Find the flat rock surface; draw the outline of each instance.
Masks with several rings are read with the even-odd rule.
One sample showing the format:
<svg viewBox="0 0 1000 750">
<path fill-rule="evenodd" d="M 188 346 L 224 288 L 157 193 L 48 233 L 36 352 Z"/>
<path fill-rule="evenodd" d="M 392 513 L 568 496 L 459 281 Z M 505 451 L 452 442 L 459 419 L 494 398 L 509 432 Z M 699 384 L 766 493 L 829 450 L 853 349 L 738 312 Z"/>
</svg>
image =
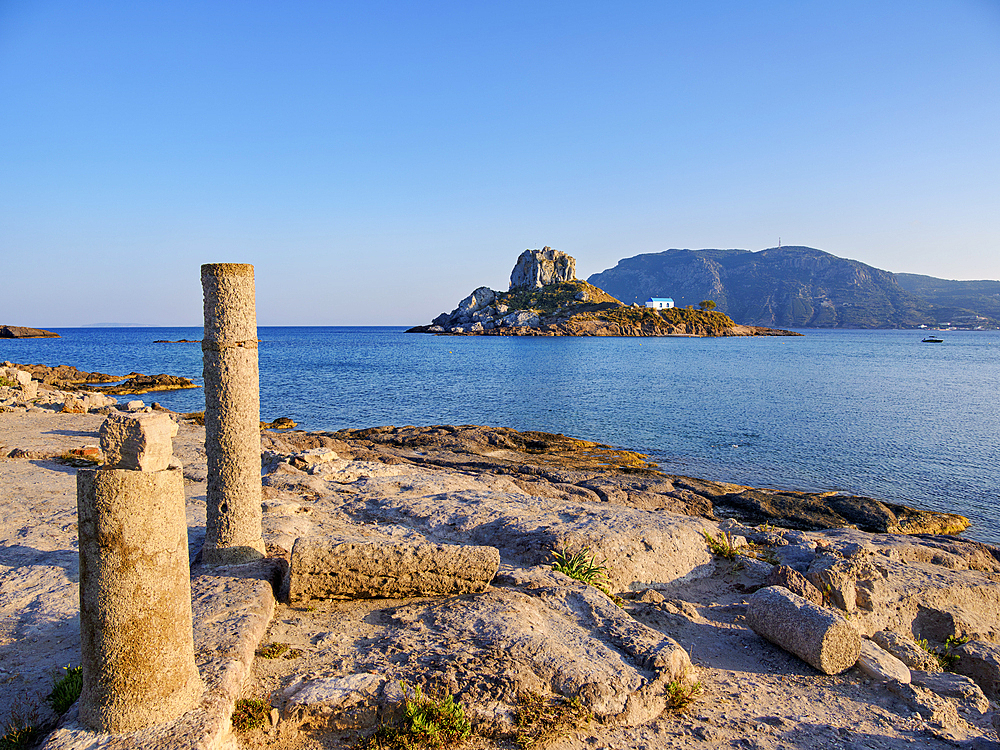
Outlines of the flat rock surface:
<svg viewBox="0 0 1000 750">
<path fill-rule="evenodd" d="M 578 698 L 591 708 L 594 721 L 577 720 L 549 746 L 566 750 L 601 748 L 947 748 L 975 737 L 997 738 L 988 718 L 966 699 L 938 695 L 924 687 L 896 694 L 854 668 L 828 677 L 753 633 L 744 622 L 747 595 L 763 585 L 777 560 L 803 573 L 823 554 L 866 561 L 889 583 L 907 572 L 907 560 L 918 566 L 938 616 L 932 623 L 998 620 L 987 594 L 970 603 L 947 596 L 947 587 L 968 574 L 980 589 L 994 590 L 999 572 L 992 549 L 947 537 L 750 527 L 661 506 L 658 493 L 633 485 L 647 476 L 551 462 L 542 445 L 536 453 L 494 444 L 507 464 L 453 448 L 351 443 L 336 437 L 298 433 L 299 437 L 264 435 L 264 537 L 272 554 L 286 558 L 298 536 L 319 535 L 361 540 L 488 544 L 500 548 L 502 569 L 487 592 L 456 597 L 317 602 L 305 607 L 278 603 L 266 634 L 262 635 L 269 581 L 229 572 L 195 585 L 197 662 L 218 688 L 205 698 L 218 701 L 199 737 L 225 747 L 225 706 L 237 692 L 270 700 L 280 716 L 288 687 L 311 680 L 343 698 L 351 690 L 386 701 L 395 679 L 457 694 L 479 727 L 496 727 L 498 734 L 476 736 L 470 747 L 513 747 L 503 729 L 520 690 Z M 53 676 L 79 648 L 76 615 L 75 479 L 72 467 L 46 459 L 0 460 L 0 623 L 0 663 L 8 689 L 0 694 L 0 721 L 17 705 L 41 709 Z M 94 443 L 101 418 L 93 415 L 0 414 L 0 442 L 60 455 L 64 448 Z M 290 714 L 271 727 L 237 737 L 240 747 L 305 748 L 349 747 L 363 730 L 363 710 L 354 727 L 299 724 Z M 182 423 L 174 451 L 184 467 L 189 535 L 195 552 L 204 533 L 204 429 Z M 554 551 L 585 549 L 607 573 L 601 582 L 618 600 L 548 569 Z M 687 657 L 702 689 L 685 712 L 667 706 L 666 684 L 682 671 Z M 757 544 L 759 555 L 725 559 L 710 553 L 703 531 L 721 539 L 724 531 Z M 857 598 L 854 619 L 895 624 L 878 606 L 898 606 L 900 600 Z M 317 446 L 334 450 L 338 457 L 301 471 L 290 464 L 291 456 Z M 257 657 L 246 681 L 240 670 L 257 640 L 288 645 L 275 659 Z"/>
</svg>

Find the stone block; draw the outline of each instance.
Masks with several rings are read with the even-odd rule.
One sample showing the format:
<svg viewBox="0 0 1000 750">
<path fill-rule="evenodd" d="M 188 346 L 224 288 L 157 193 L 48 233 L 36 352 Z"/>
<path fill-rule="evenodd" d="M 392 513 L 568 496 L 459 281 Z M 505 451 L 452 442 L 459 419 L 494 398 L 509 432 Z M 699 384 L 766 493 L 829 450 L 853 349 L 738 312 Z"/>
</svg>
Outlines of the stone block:
<svg viewBox="0 0 1000 750">
<path fill-rule="evenodd" d="M 923 672 L 941 672 L 941 667 L 936 657 L 928 652 L 906 637 L 890 631 L 878 631 L 871 636 L 871 640 L 900 660 L 911 670 L 919 670 Z"/>
<path fill-rule="evenodd" d="M 758 590 L 750 597 L 746 619 L 748 624 L 756 633 L 800 658 L 826 674 L 836 674 L 844 671 L 856 663 L 861 652 L 861 637 L 852 625 L 833 611 L 816 605 L 782 587 L 772 586 Z"/>
<path fill-rule="evenodd" d="M 911 674 L 909 668 L 900 660 L 870 640 L 864 639 L 861 642 L 861 651 L 857 663 L 857 667 L 870 678 L 881 681 L 894 680 L 907 685 L 911 680 Z"/>
<path fill-rule="evenodd" d="M 142 413 L 134 414 L 114 413 L 109 415 L 100 428 L 101 448 L 105 455 L 107 468 L 154 472 L 166 469 L 170 463 L 172 452 L 172 438 L 177 432 L 177 426 L 168 415 L 161 413 Z"/>
<path fill-rule="evenodd" d="M 318 598 L 401 598 L 424 595 L 436 596 L 483 592 L 497 573 L 500 561 L 499 551 L 495 547 L 450 545 L 422 543 L 364 542 L 343 541 L 337 538 L 298 538 L 294 544 L 290 564 L 289 597 L 292 602 Z"/>
</svg>

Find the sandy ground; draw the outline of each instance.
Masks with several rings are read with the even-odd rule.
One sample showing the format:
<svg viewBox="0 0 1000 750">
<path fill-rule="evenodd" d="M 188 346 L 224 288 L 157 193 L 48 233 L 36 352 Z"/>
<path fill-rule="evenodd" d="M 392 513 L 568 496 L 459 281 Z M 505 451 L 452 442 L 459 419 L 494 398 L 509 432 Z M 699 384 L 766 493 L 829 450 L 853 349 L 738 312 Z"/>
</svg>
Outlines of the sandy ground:
<svg viewBox="0 0 1000 750">
<path fill-rule="evenodd" d="M 748 572 L 721 565 L 716 575 L 695 582 L 658 587 L 658 595 L 625 601 L 626 611 L 640 621 L 673 637 L 689 651 L 702 692 L 685 711 L 668 710 L 655 719 L 635 727 L 580 723 L 551 746 L 563 750 L 604 750 L 632 748 L 840 748 L 940 748 L 964 746 L 959 740 L 980 735 L 996 740 L 988 715 L 958 706 L 966 732 L 949 737 L 947 731 L 929 725 L 882 683 L 870 680 L 854 667 L 838 677 L 824 675 L 755 635 L 742 623 Z M 37 412 L 0 414 L 0 443 L 6 451 L 17 446 L 44 458 L 0 459 L 0 685 L 0 720 L 5 726 L 12 718 L 47 719 L 44 699 L 62 666 L 79 664 L 75 469 L 52 458 L 70 449 L 98 443 L 97 430 L 104 417 Z M 311 608 L 279 604 L 265 641 L 283 642 L 302 653 L 296 658 L 256 659 L 253 679 L 245 687 L 246 696 L 275 696 L 298 675 L 331 669 L 379 633 L 400 601 L 375 600 L 358 602 L 316 602 Z M 287 547 L 289 538 L 336 523 L 334 512 L 324 508 L 322 492 L 297 497 L 265 492 L 265 540 Z M 184 466 L 191 550 L 195 552 L 204 536 L 204 428 L 182 424 L 174 452 Z M 350 733 L 299 731 L 279 725 L 241 737 L 242 748 L 302 749 L 351 747 L 358 737 Z M 509 740 L 477 738 L 470 747 L 511 747 Z"/>
</svg>

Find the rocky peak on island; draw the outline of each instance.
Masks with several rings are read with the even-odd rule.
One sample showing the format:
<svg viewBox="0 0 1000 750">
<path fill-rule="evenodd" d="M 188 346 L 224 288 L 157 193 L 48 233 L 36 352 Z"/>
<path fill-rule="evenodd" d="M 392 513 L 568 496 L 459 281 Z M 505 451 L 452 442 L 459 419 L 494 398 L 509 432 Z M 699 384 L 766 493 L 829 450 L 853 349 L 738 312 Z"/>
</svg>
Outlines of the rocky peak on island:
<svg viewBox="0 0 1000 750">
<path fill-rule="evenodd" d="M 540 288 L 554 283 L 575 281 L 575 259 L 567 254 L 546 246 L 541 249 L 527 249 L 520 255 L 510 276 L 510 290 Z"/>
<path fill-rule="evenodd" d="M 511 283 L 509 292 L 498 292 L 484 286 L 476 289 L 453 310 L 439 315 L 428 325 L 414 327 L 407 331 L 457 335 L 578 336 L 707 336 L 798 335 L 783 331 L 737 325 L 725 314 L 711 310 L 683 309 L 655 309 L 638 305 L 626 305 L 596 286 L 575 278 L 575 258 L 546 246 L 541 250 L 525 250 L 519 257 L 511 274 Z"/>
</svg>

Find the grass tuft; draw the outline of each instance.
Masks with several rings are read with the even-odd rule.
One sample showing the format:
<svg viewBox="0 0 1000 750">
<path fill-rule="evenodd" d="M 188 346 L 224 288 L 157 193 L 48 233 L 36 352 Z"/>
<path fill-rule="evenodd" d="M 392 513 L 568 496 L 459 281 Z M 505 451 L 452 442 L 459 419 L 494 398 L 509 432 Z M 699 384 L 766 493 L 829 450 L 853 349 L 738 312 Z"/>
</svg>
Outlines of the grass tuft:
<svg viewBox="0 0 1000 750">
<path fill-rule="evenodd" d="M 564 543 L 561 551 L 552 551 L 554 561 L 551 566 L 553 570 L 560 572 L 574 579 L 595 587 L 609 597 L 619 607 L 623 606 L 622 600 L 610 592 L 607 576 L 607 559 L 602 560 L 599 564 L 596 560 L 596 554 L 592 552 L 589 547 L 584 547 L 577 552 L 571 554 Z"/>
<path fill-rule="evenodd" d="M 0 750 L 25 750 L 35 745 L 40 738 L 40 729 L 31 721 L 21 718 L 12 718 L 8 723 L 4 734 L 0 739 Z"/>
<path fill-rule="evenodd" d="M 915 644 L 936 658 L 942 670 L 952 672 L 959 661 L 960 656 L 954 652 L 959 647 L 967 643 L 971 639 L 967 636 L 958 637 L 952 636 L 948 636 L 942 647 L 932 647 L 926 639 L 919 639 L 915 641 Z"/>
<path fill-rule="evenodd" d="M 237 699 L 231 719 L 233 728 L 237 733 L 244 734 L 263 727 L 268 720 L 271 707 L 269 702 L 256 698 Z"/>
<path fill-rule="evenodd" d="M 76 702 L 80 695 L 82 688 L 82 665 L 72 668 L 68 665 L 63 668 L 65 674 L 56 681 L 51 692 L 45 699 L 57 714 L 62 715 Z"/>
<path fill-rule="evenodd" d="M 669 707 L 674 710 L 682 712 L 686 710 L 695 700 L 698 694 L 702 691 L 703 687 L 701 682 L 697 682 L 690 684 L 684 683 L 680 681 L 673 681 L 667 684 L 667 691 L 669 699 Z"/>
</svg>

